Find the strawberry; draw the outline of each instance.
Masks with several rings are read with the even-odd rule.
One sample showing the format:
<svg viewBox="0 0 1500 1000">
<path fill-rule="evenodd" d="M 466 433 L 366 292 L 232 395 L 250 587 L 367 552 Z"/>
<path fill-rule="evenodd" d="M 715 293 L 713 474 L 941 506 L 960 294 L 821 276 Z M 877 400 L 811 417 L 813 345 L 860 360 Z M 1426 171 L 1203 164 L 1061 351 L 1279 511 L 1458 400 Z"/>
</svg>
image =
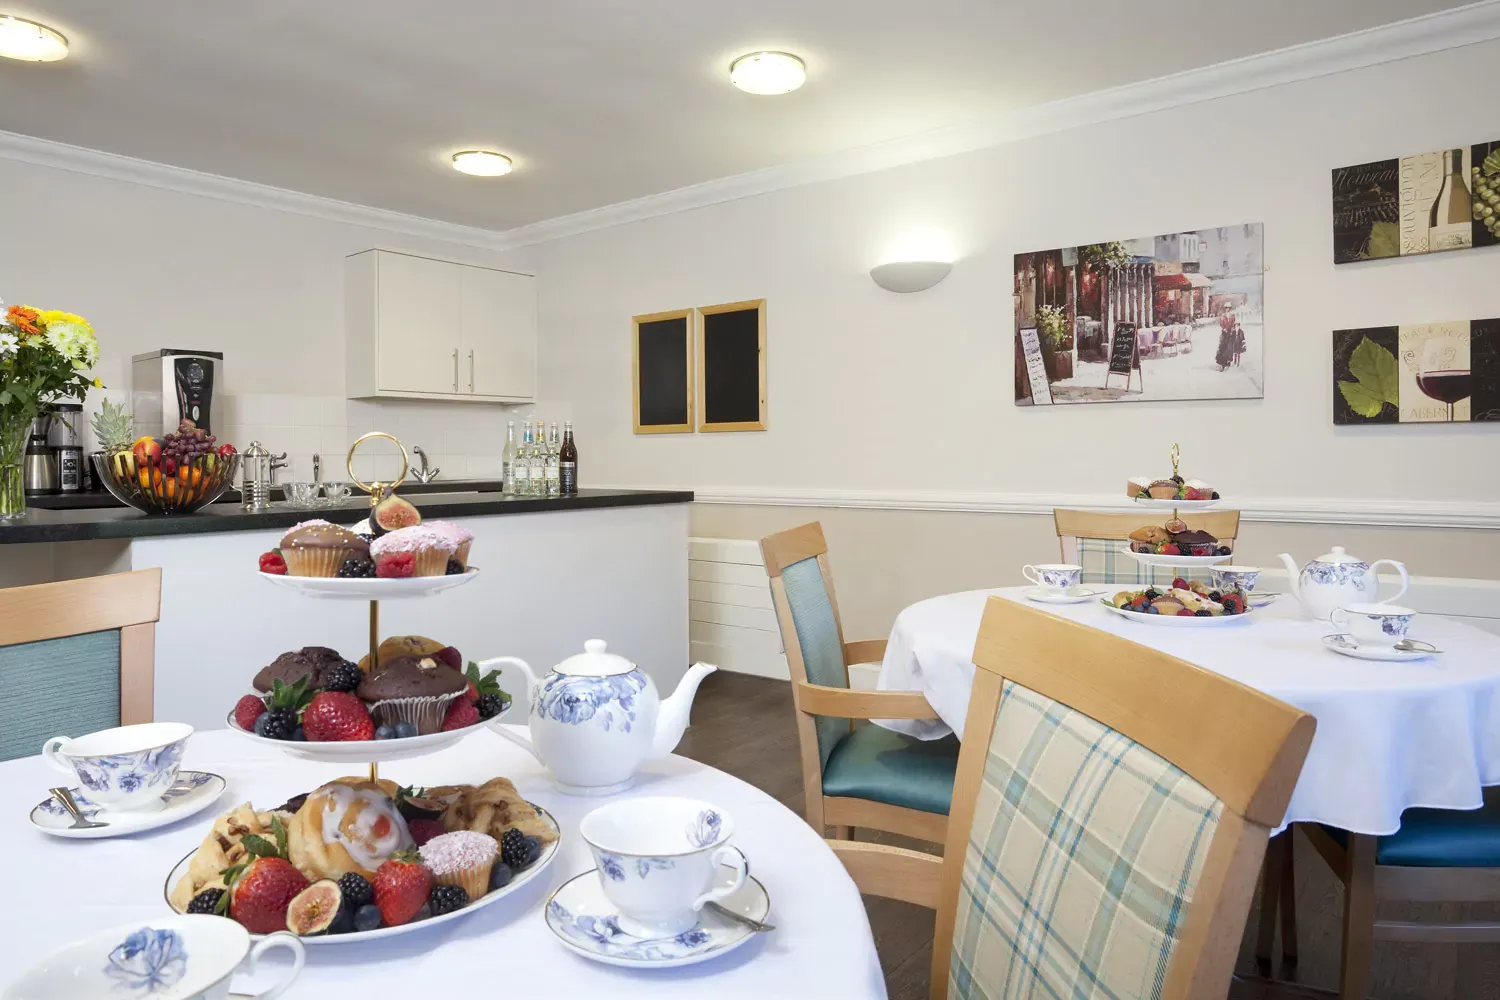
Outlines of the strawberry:
<svg viewBox="0 0 1500 1000">
<path fill-rule="evenodd" d="M 253 695 L 244 695 L 235 705 L 233 714 L 236 724 L 246 731 L 252 731 L 256 720 L 266 711 L 265 701 L 261 698 Z"/>
<path fill-rule="evenodd" d="M 1195 612 L 1187 608 L 1183 608 L 1176 613 L 1177 616 L 1195 616 Z"/>
<path fill-rule="evenodd" d="M 1170 542 L 1162 544 L 1159 549 L 1159 554 L 1170 555 L 1181 555 L 1180 548 L 1177 544 Z"/>
<path fill-rule="evenodd" d="M 375 726 L 364 703 L 352 693 L 325 691 L 314 696 L 303 712 L 302 723 L 307 740 L 313 742 L 350 741 L 370 740 L 374 738 Z"/>
<path fill-rule="evenodd" d="M 432 654 L 433 658 L 456 670 L 463 670 L 463 659 L 459 651 L 455 647 L 447 646 Z"/>
<path fill-rule="evenodd" d="M 407 821 L 408 829 L 416 845 L 420 847 L 435 837 L 443 834 L 447 831 L 439 820 L 431 819 L 413 819 Z"/>
<path fill-rule="evenodd" d="M 247 834 L 240 842 L 250 856 L 250 861 L 226 868 L 221 873 L 231 892 L 229 915 L 252 933 L 270 933 L 287 930 L 286 915 L 291 900 L 311 883 L 287 858 L 287 833 L 280 819 L 273 816 L 271 825 L 275 843 L 257 834 Z"/>
<path fill-rule="evenodd" d="M 398 926 L 409 922 L 427 901 L 434 881 L 432 873 L 416 859 L 420 856 L 414 851 L 399 851 L 379 866 L 372 881 L 375 903 L 380 910 L 386 926 Z"/>
<path fill-rule="evenodd" d="M 451 703 L 446 712 L 442 727 L 443 732 L 465 728 L 480 722 L 480 714 L 475 704 L 469 701 L 464 697 L 460 697 Z"/>
<path fill-rule="evenodd" d="M 262 573 L 281 575 L 287 575 L 287 565 L 279 549 L 274 549 L 259 556 L 259 568 Z"/>
<path fill-rule="evenodd" d="M 1187 581 L 1182 578 L 1175 578 L 1171 586 L 1175 589 L 1185 590 L 1190 589 Z"/>
<path fill-rule="evenodd" d="M 221 457 L 227 458 L 236 454 L 236 449 L 232 444 L 226 443 L 218 447 L 217 453 Z"/>
<path fill-rule="evenodd" d="M 385 555 L 377 561 L 376 570 L 376 576 L 382 578 L 404 578 L 414 576 L 414 554 L 410 552 L 393 552 Z"/>
</svg>

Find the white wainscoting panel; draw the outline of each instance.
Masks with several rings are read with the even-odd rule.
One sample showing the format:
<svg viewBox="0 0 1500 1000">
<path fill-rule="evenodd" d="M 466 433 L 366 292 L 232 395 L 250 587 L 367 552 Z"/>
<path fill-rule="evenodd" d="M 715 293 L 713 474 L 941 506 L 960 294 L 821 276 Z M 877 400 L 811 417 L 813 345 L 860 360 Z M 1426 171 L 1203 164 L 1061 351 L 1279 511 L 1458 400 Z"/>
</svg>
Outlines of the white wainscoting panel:
<svg viewBox="0 0 1500 1000">
<path fill-rule="evenodd" d="M 691 659 L 714 663 L 724 670 L 786 680 L 789 673 L 769 589 L 769 582 L 757 542 L 752 540 L 693 537 L 689 539 L 689 635 Z"/>
</svg>

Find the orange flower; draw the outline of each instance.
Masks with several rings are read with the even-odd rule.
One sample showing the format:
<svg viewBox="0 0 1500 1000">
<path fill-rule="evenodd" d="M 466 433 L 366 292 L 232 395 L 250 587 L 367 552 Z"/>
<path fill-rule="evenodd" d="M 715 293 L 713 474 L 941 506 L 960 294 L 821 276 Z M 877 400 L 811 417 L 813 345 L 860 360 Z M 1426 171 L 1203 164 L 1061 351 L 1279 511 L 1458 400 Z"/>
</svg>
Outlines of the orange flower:
<svg viewBox="0 0 1500 1000">
<path fill-rule="evenodd" d="M 11 305 L 7 312 L 7 322 L 12 326 L 28 336 L 35 336 L 40 335 L 42 331 L 35 323 L 38 317 L 38 311 L 29 307 L 18 305 Z"/>
</svg>

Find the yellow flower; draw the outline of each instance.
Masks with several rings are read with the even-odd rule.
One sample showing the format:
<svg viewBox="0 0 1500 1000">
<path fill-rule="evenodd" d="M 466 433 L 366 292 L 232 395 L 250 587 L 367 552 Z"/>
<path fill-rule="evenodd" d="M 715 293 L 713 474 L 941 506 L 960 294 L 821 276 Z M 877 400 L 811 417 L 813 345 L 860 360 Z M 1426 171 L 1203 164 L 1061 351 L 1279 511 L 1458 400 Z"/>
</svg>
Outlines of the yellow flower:
<svg viewBox="0 0 1500 1000">
<path fill-rule="evenodd" d="M 102 381 L 97 377 L 92 380 L 92 387 L 101 389 L 104 388 Z"/>
<path fill-rule="evenodd" d="M 90 324 L 83 317 L 60 310 L 38 310 L 37 318 L 41 325 L 48 326 L 54 323 L 62 323 L 79 328 L 93 336 L 94 332 Z"/>
</svg>

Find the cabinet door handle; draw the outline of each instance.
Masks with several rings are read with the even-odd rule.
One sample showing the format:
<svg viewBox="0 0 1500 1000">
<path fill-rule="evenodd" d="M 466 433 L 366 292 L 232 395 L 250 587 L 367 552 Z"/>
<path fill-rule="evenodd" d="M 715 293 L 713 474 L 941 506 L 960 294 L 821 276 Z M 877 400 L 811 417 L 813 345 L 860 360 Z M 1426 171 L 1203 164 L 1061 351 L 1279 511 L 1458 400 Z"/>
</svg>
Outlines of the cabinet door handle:
<svg viewBox="0 0 1500 1000">
<path fill-rule="evenodd" d="M 453 386 L 453 390 L 456 394 L 459 389 L 459 351 L 455 348 L 453 352 L 454 373 Z"/>
<path fill-rule="evenodd" d="M 470 393 L 475 393 L 475 353 L 472 348 L 469 352 L 470 373 L 469 386 Z"/>
</svg>

